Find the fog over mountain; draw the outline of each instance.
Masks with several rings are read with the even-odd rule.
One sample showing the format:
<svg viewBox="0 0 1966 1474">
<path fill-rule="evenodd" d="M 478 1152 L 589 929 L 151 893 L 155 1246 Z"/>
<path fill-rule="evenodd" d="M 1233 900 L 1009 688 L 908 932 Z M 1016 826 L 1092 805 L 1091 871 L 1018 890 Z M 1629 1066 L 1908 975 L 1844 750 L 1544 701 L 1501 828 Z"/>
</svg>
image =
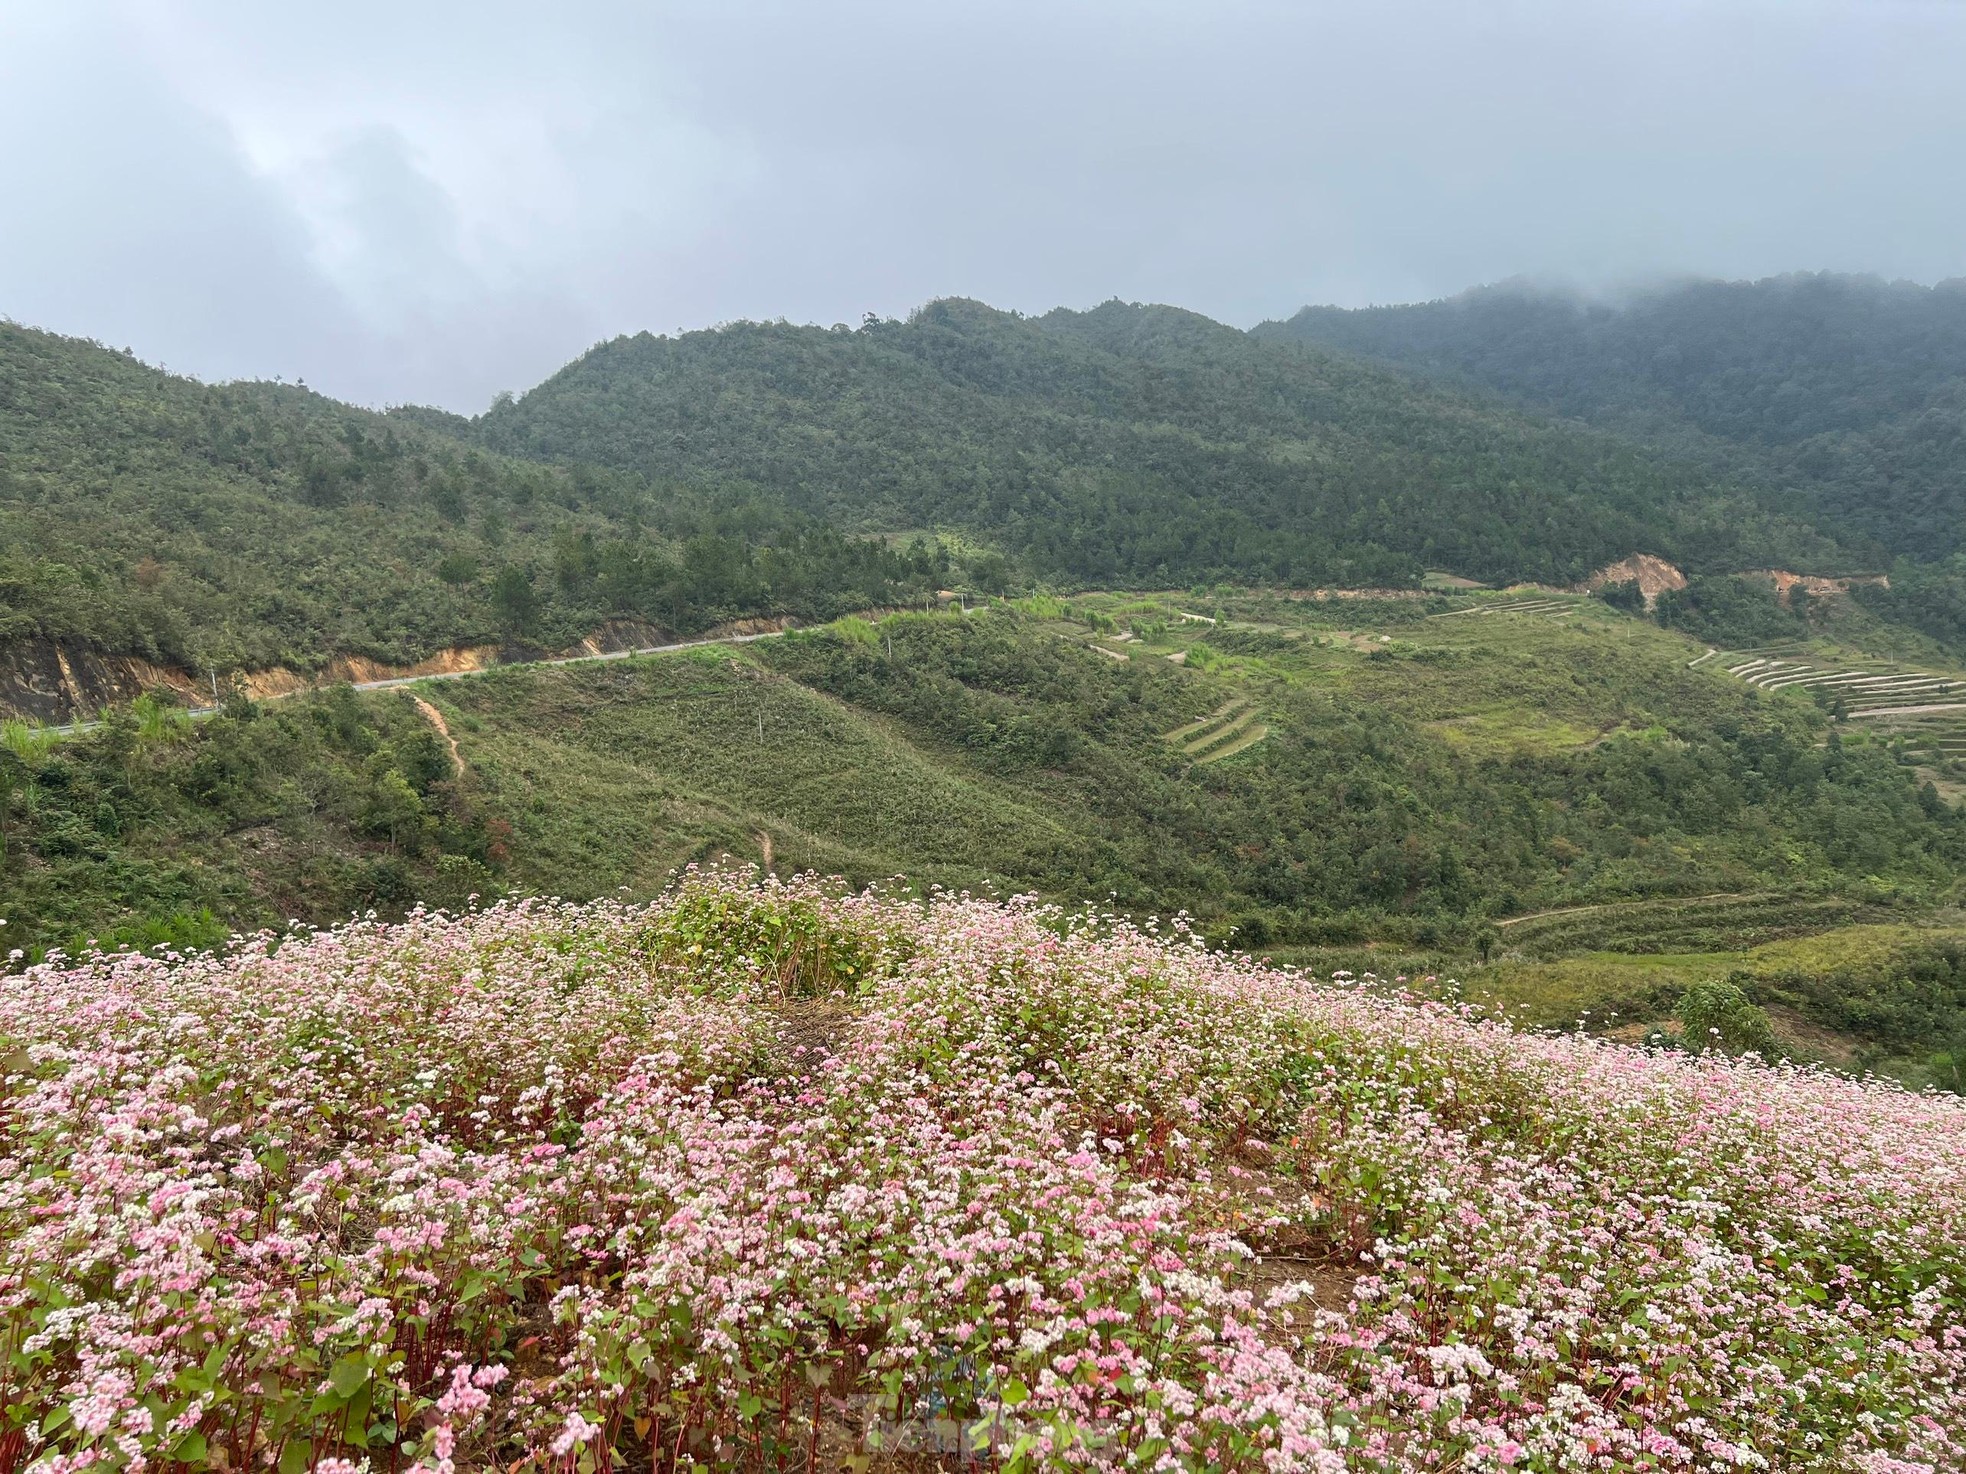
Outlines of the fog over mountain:
<svg viewBox="0 0 1966 1474">
<path fill-rule="evenodd" d="M 140 0 L 56 6 L 0 2 L 0 315 L 106 341 L 202 377 L 285 375 L 368 404 L 416 399 L 475 413 L 500 389 L 531 385 L 602 336 L 754 316 L 851 323 L 957 293 L 1028 311 L 1120 298 L 1176 302 L 1244 327 L 1304 305 L 1425 299 L 1518 273 L 1597 286 L 1676 272 L 1749 277 L 1802 268 L 1868 271 L 1929 281 L 1966 272 L 1966 192 L 1955 187 L 1966 134 L 1966 7 L 1942 3 L 1616 4 L 1039 4 L 391 5 L 355 2 L 316 9 Z"/>
</svg>

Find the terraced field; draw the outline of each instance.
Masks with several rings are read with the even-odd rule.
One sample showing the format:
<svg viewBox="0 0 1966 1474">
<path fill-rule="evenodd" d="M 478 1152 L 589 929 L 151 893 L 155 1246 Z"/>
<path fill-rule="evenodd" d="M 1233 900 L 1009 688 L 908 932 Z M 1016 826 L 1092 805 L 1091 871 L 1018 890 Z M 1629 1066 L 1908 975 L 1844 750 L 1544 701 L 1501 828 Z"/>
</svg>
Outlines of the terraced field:
<svg viewBox="0 0 1966 1474">
<path fill-rule="evenodd" d="M 1166 734 L 1166 740 L 1200 763 L 1211 763 L 1247 750 L 1271 735 L 1269 725 L 1259 720 L 1259 710 L 1241 697 L 1225 703 L 1207 716 Z"/>
<path fill-rule="evenodd" d="M 1808 696 L 1891 744 L 1949 799 L 1966 795 L 1966 676 L 1861 657 L 1833 660 L 1800 644 L 1739 651 L 1710 650 L 1688 665 L 1715 668 L 1760 690 Z"/>
<path fill-rule="evenodd" d="M 1481 602 L 1427 617 L 1438 619 L 1466 615 L 1484 616 L 1498 614 L 1512 614 L 1558 618 L 1570 615 L 1576 608 L 1580 600 L 1573 596 L 1534 596 Z"/>
<path fill-rule="evenodd" d="M 1788 690 L 1842 701 L 1849 717 L 1905 714 L 1910 709 L 1951 708 L 1966 711 L 1966 679 L 1957 675 L 1905 669 L 1888 663 L 1861 660 L 1845 664 L 1829 664 L 1816 657 L 1778 650 L 1721 654 L 1728 674 L 1767 691 Z"/>
</svg>

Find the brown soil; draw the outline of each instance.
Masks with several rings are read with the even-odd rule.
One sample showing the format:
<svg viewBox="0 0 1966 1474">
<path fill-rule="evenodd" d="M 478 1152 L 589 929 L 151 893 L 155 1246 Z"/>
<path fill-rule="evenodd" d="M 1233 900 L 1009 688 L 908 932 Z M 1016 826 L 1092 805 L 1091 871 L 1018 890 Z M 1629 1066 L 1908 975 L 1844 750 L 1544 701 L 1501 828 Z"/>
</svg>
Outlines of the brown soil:
<svg viewBox="0 0 1966 1474">
<path fill-rule="evenodd" d="M 457 742 L 451 733 L 441 712 L 421 696 L 412 695 L 411 699 L 419 711 L 445 741 L 449 750 L 454 774 L 460 774 L 466 769 Z"/>
<path fill-rule="evenodd" d="M 1663 592 L 1686 589 L 1687 581 L 1683 573 L 1670 563 L 1651 554 L 1637 553 L 1626 559 L 1603 568 L 1586 579 L 1580 591 L 1590 592 L 1609 585 L 1634 582 L 1638 584 L 1646 606 L 1649 610 Z"/>
<path fill-rule="evenodd" d="M 1312 1233 L 1302 1220 L 1320 1206 L 1319 1198 L 1295 1178 L 1270 1168 L 1268 1151 L 1252 1141 L 1239 1156 L 1241 1162 L 1257 1165 L 1229 1165 L 1217 1180 L 1227 1185 L 1226 1223 L 1255 1254 L 1237 1277 L 1237 1287 L 1250 1291 L 1260 1304 L 1273 1291 L 1290 1284 L 1309 1284 L 1314 1299 L 1293 1304 L 1272 1321 L 1272 1330 L 1293 1338 L 1308 1332 L 1318 1311 L 1343 1311 L 1349 1306 L 1355 1285 L 1369 1270 Z"/>
<path fill-rule="evenodd" d="M 1849 1068 L 1858 1058 L 1858 1047 L 1851 1039 L 1808 1018 L 1787 1005 L 1769 1003 L 1763 1008 L 1780 1043 L 1807 1058 L 1813 1058 L 1835 1067 Z"/>
<path fill-rule="evenodd" d="M 1886 575 L 1856 575 L 1845 577 L 1834 577 L 1796 573 L 1777 569 L 1747 571 L 1742 576 L 1766 579 L 1772 583 L 1779 599 L 1784 604 L 1789 603 L 1792 590 L 1799 587 L 1812 597 L 1847 594 L 1854 585 L 1868 585 L 1889 588 L 1889 581 Z"/>
<path fill-rule="evenodd" d="M 134 656 L 105 654 L 83 644 L 34 638 L 0 648 L 0 716 L 22 716 L 41 723 L 58 724 L 87 719 L 109 706 L 133 699 L 147 691 L 169 690 L 189 705 L 202 705 L 212 700 L 209 680 Z"/>
<path fill-rule="evenodd" d="M 854 1015 L 849 1008 L 831 1001 L 808 1000 L 783 1003 L 774 1010 L 780 1020 L 779 1047 L 795 1073 L 808 1073 L 837 1052 L 851 1026 Z"/>
<path fill-rule="evenodd" d="M 715 626 L 695 639 L 714 640 L 739 636 L 780 633 L 795 626 L 792 620 L 773 618 L 749 618 L 730 621 Z"/>
</svg>

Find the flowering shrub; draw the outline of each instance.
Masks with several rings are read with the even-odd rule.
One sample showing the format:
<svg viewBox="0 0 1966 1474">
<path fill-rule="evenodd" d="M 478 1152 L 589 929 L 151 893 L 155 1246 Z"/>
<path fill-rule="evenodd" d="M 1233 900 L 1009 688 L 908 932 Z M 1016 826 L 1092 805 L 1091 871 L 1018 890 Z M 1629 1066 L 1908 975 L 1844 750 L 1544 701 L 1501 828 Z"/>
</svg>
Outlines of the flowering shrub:
<svg viewBox="0 0 1966 1474">
<path fill-rule="evenodd" d="M 696 874 L 656 906 L 523 904 L 242 943 L 224 958 L 96 958 L 1 978 L 0 1467 L 252 1470 L 1003 1467 L 1299 1469 L 1961 1469 L 1966 1452 L 1966 1108 L 1804 1070 L 1514 1033 L 1438 1006 L 1268 970 L 1108 921 L 951 898 L 925 905 Z"/>
</svg>

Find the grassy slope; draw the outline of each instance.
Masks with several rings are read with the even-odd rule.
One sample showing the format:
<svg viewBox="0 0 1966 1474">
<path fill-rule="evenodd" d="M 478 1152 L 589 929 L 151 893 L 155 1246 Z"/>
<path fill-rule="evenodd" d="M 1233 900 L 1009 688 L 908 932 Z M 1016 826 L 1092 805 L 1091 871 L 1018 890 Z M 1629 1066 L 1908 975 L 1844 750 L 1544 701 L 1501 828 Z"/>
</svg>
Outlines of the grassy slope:
<svg viewBox="0 0 1966 1474">
<path fill-rule="evenodd" d="M 530 889 L 592 895 L 623 884 L 646 893 L 674 866 L 723 854 L 763 860 L 763 836 L 770 836 L 775 869 L 837 872 L 864 883 L 904 873 L 950 885 L 1031 885 L 1066 868 L 1085 840 L 1012 787 L 908 741 L 885 723 L 767 670 L 750 652 L 706 651 L 597 669 L 512 671 L 431 692 L 432 699 L 456 715 L 461 748 L 493 802 L 510 815 L 516 831 L 513 879 Z"/>
<path fill-rule="evenodd" d="M 30 823 L 16 822 L 3 908 L 52 940 L 81 933 L 144 940 L 144 922 L 210 906 L 220 920 L 253 924 L 509 888 L 579 897 L 655 891 L 677 865 L 726 857 L 877 880 L 1103 899 L 1139 910 L 1192 909 L 1213 932 L 1317 964 L 1466 972 L 1483 915 L 1564 912 L 1503 928 L 1498 967 L 1473 976 L 1495 999 L 1559 1023 L 1583 1006 L 1658 1014 L 1695 970 L 1722 976 L 1756 945 L 1943 903 L 1957 880 L 1957 824 L 1921 812 L 1908 771 L 1855 732 L 1830 772 L 1813 703 L 1758 692 L 1712 665 L 1687 669 L 1697 644 L 1586 600 L 1562 600 L 1563 616 L 1445 611 L 1503 605 L 1506 596 L 1381 602 L 1103 595 L 1034 605 L 1026 615 L 910 616 L 761 644 L 587 667 L 515 668 L 422 689 L 456 738 L 466 771 L 454 777 L 405 694 L 306 698 L 115 759 L 77 744 L 68 774 L 42 773 Z M 421 796 L 408 831 L 392 828 L 389 773 L 401 769 Z M 1629 965 L 1591 954 L 1650 952 Z"/>
</svg>

